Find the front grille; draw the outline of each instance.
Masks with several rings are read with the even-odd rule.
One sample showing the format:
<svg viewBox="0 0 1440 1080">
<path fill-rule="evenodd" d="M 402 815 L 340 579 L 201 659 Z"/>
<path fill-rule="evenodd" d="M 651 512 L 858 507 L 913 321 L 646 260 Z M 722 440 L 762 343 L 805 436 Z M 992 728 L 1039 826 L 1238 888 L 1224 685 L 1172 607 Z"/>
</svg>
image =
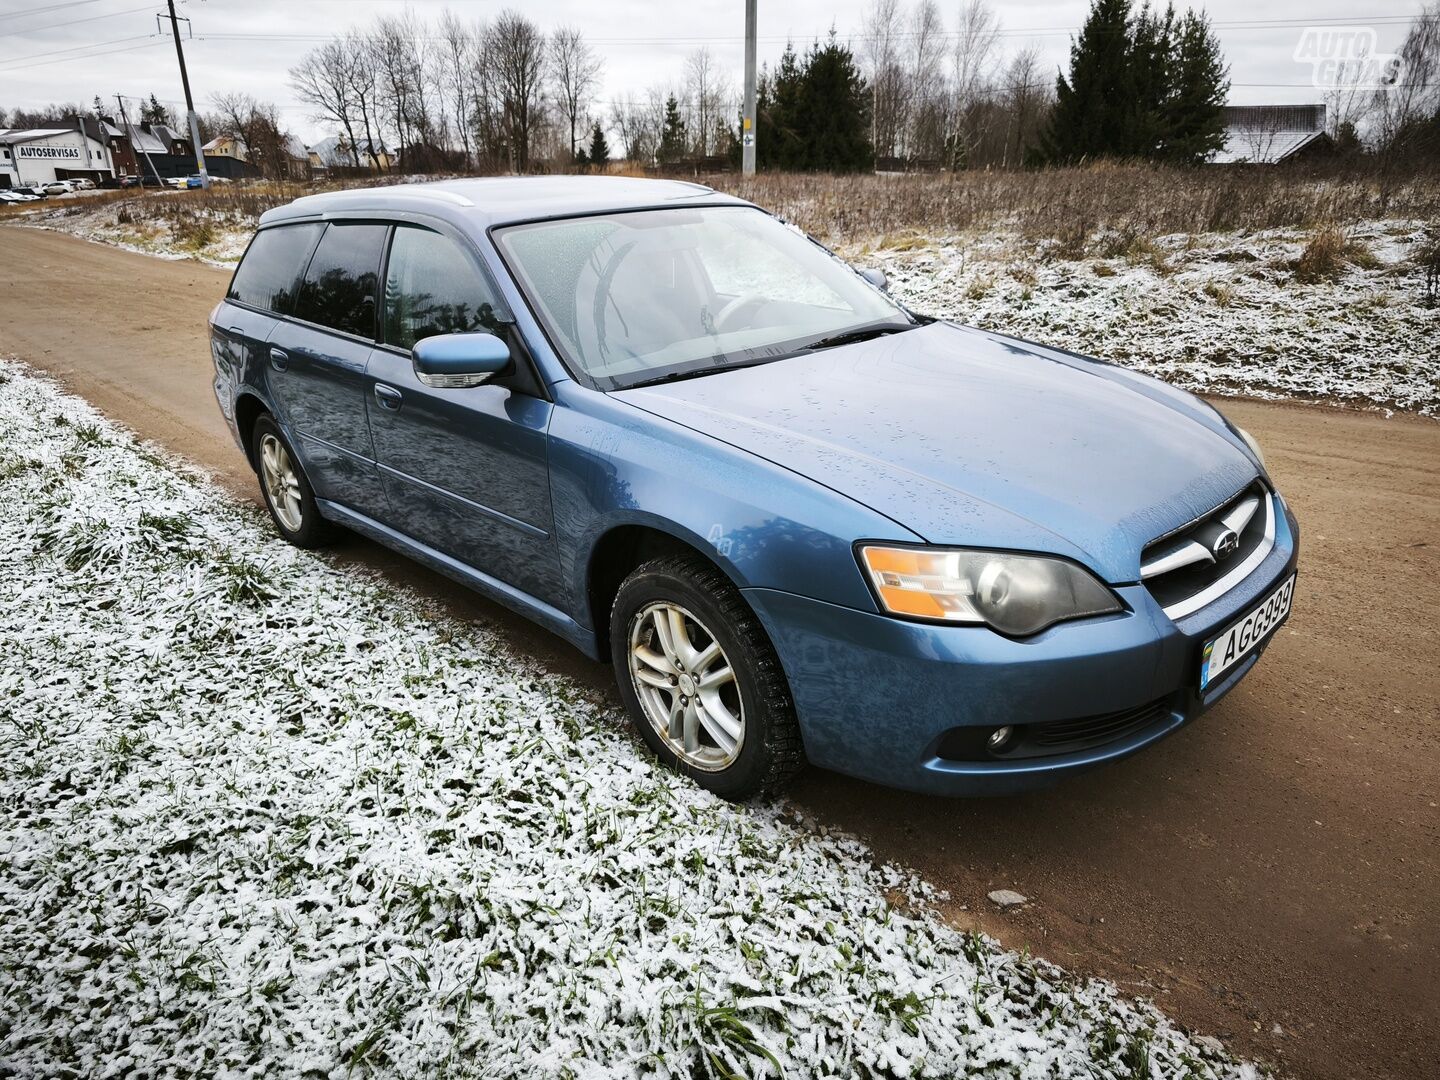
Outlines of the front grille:
<svg viewBox="0 0 1440 1080">
<path fill-rule="evenodd" d="M 1172 713 L 1168 697 L 1126 710 L 1068 720 L 1018 726 L 1008 743 L 998 752 L 989 751 L 986 741 L 994 727 L 970 727 L 951 729 L 941 740 L 935 751 L 939 757 L 952 760 L 998 761 L 1062 755 L 1114 743 L 1170 718 Z"/>
<path fill-rule="evenodd" d="M 1273 542 L 1272 496 L 1259 480 L 1199 519 L 1150 542 L 1141 554 L 1141 580 L 1158 603 L 1173 618 L 1180 618 L 1214 599 L 1215 587 L 1261 559 Z"/>
</svg>

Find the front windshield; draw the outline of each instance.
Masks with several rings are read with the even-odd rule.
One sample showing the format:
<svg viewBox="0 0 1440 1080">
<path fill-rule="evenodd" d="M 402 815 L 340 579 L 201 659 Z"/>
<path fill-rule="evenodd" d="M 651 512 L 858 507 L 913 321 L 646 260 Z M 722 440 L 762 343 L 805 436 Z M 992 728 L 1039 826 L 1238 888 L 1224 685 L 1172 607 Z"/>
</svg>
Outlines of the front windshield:
<svg viewBox="0 0 1440 1080">
<path fill-rule="evenodd" d="M 496 231 L 502 250 L 554 342 L 569 364 L 605 389 L 616 389 L 660 377 L 780 358 L 818 339 L 877 324 L 910 325 L 913 320 L 891 300 L 804 236 L 754 207 L 721 206 L 637 211 L 520 225 Z"/>
</svg>

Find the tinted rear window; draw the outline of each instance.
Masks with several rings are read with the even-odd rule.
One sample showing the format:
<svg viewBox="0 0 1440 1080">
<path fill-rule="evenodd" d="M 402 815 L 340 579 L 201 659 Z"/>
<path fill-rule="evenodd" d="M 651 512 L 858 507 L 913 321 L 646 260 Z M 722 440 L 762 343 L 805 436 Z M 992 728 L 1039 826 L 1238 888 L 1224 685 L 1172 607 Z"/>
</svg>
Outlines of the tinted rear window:
<svg viewBox="0 0 1440 1080">
<path fill-rule="evenodd" d="M 297 282 L 321 229 L 321 223 L 304 224 L 269 228 L 259 233 L 250 246 L 233 279 L 227 298 L 261 309 L 287 313 L 292 303 Z"/>
<path fill-rule="evenodd" d="M 294 311 L 295 317 L 344 332 L 366 337 L 374 337 L 376 282 L 387 225 L 332 223 L 328 227 L 315 252 L 300 288 Z"/>
</svg>

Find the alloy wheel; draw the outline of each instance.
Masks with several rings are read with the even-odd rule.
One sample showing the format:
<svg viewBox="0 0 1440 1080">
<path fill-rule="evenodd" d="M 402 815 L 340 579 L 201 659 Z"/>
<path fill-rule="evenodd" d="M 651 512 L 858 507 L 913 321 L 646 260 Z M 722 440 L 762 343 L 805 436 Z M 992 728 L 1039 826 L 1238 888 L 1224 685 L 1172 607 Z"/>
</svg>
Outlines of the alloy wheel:
<svg viewBox="0 0 1440 1080">
<path fill-rule="evenodd" d="M 642 609 L 630 623 L 628 664 L 632 681 L 645 716 L 664 743 L 682 762 L 705 771 L 721 771 L 733 763 L 742 749 L 745 730 L 744 711 L 735 672 L 714 634 L 687 609 L 669 602 L 655 602 Z"/>
<path fill-rule="evenodd" d="M 303 510 L 302 493 L 296 468 L 286 447 L 276 435 L 268 432 L 262 436 L 260 447 L 261 476 L 271 507 L 282 525 L 291 532 L 297 532 L 303 524 Z"/>
</svg>

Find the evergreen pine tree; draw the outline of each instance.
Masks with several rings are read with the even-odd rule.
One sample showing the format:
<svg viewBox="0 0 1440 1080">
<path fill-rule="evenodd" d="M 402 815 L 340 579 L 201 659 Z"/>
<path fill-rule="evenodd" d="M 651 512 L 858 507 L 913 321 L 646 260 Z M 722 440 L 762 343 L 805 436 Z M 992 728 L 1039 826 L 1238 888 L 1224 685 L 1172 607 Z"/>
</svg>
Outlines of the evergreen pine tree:
<svg viewBox="0 0 1440 1080">
<path fill-rule="evenodd" d="M 792 43 L 788 43 L 777 67 L 771 84 L 770 119 L 768 138 L 767 165 L 787 169 L 804 169 L 805 152 L 801 132 L 803 122 L 803 87 L 805 74 Z"/>
<path fill-rule="evenodd" d="M 1129 91 L 1121 103 L 1127 114 L 1122 142 L 1111 147 L 1107 153 L 1128 157 L 1151 158 L 1159 155 L 1166 142 L 1168 113 L 1171 96 L 1176 22 L 1173 7 L 1167 7 L 1163 15 L 1152 12 L 1147 2 L 1133 20 L 1127 56 Z"/>
<path fill-rule="evenodd" d="M 835 172 L 861 171 L 873 167 L 874 155 L 868 132 L 868 103 L 864 82 L 850 49 L 840 43 L 833 29 L 825 43 L 813 45 L 806 57 L 800 88 L 799 121 L 801 159 L 794 167 Z"/>
<path fill-rule="evenodd" d="M 663 164 L 673 164 L 683 159 L 687 149 L 686 126 L 679 113 L 678 101 L 672 93 L 666 101 L 658 159 Z"/>
<path fill-rule="evenodd" d="M 1056 101 L 1041 145 L 1045 159 L 1059 163 L 1077 161 L 1086 157 L 1121 155 L 1130 147 L 1133 82 L 1130 76 L 1130 0 L 1094 0 L 1078 39 L 1071 44 L 1070 76 L 1057 76 Z"/>
<path fill-rule="evenodd" d="M 142 101 L 140 111 L 140 119 L 142 124 L 147 125 L 159 124 L 171 126 L 171 121 L 168 109 L 160 103 L 152 91 L 147 101 Z"/>
<path fill-rule="evenodd" d="M 1202 162 L 1224 143 L 1223 109 L 1229 90 L 1228 71 L 1218 42 L 1205 15 L 1191 11 L 1177 24 L 1171 76 L 1171 91 L 1165 112 L 1163 158 L 1176 163 L 1193 164 Z"/>
<path fill-rule="evenodd" d="M 592 129 L 588 152 L 588 160 L 590 164 L 602 170 L 610 160 L 610 154 L 607 140 L 602 127 L 599 122 L 594 122 Z"/>
</svg>

